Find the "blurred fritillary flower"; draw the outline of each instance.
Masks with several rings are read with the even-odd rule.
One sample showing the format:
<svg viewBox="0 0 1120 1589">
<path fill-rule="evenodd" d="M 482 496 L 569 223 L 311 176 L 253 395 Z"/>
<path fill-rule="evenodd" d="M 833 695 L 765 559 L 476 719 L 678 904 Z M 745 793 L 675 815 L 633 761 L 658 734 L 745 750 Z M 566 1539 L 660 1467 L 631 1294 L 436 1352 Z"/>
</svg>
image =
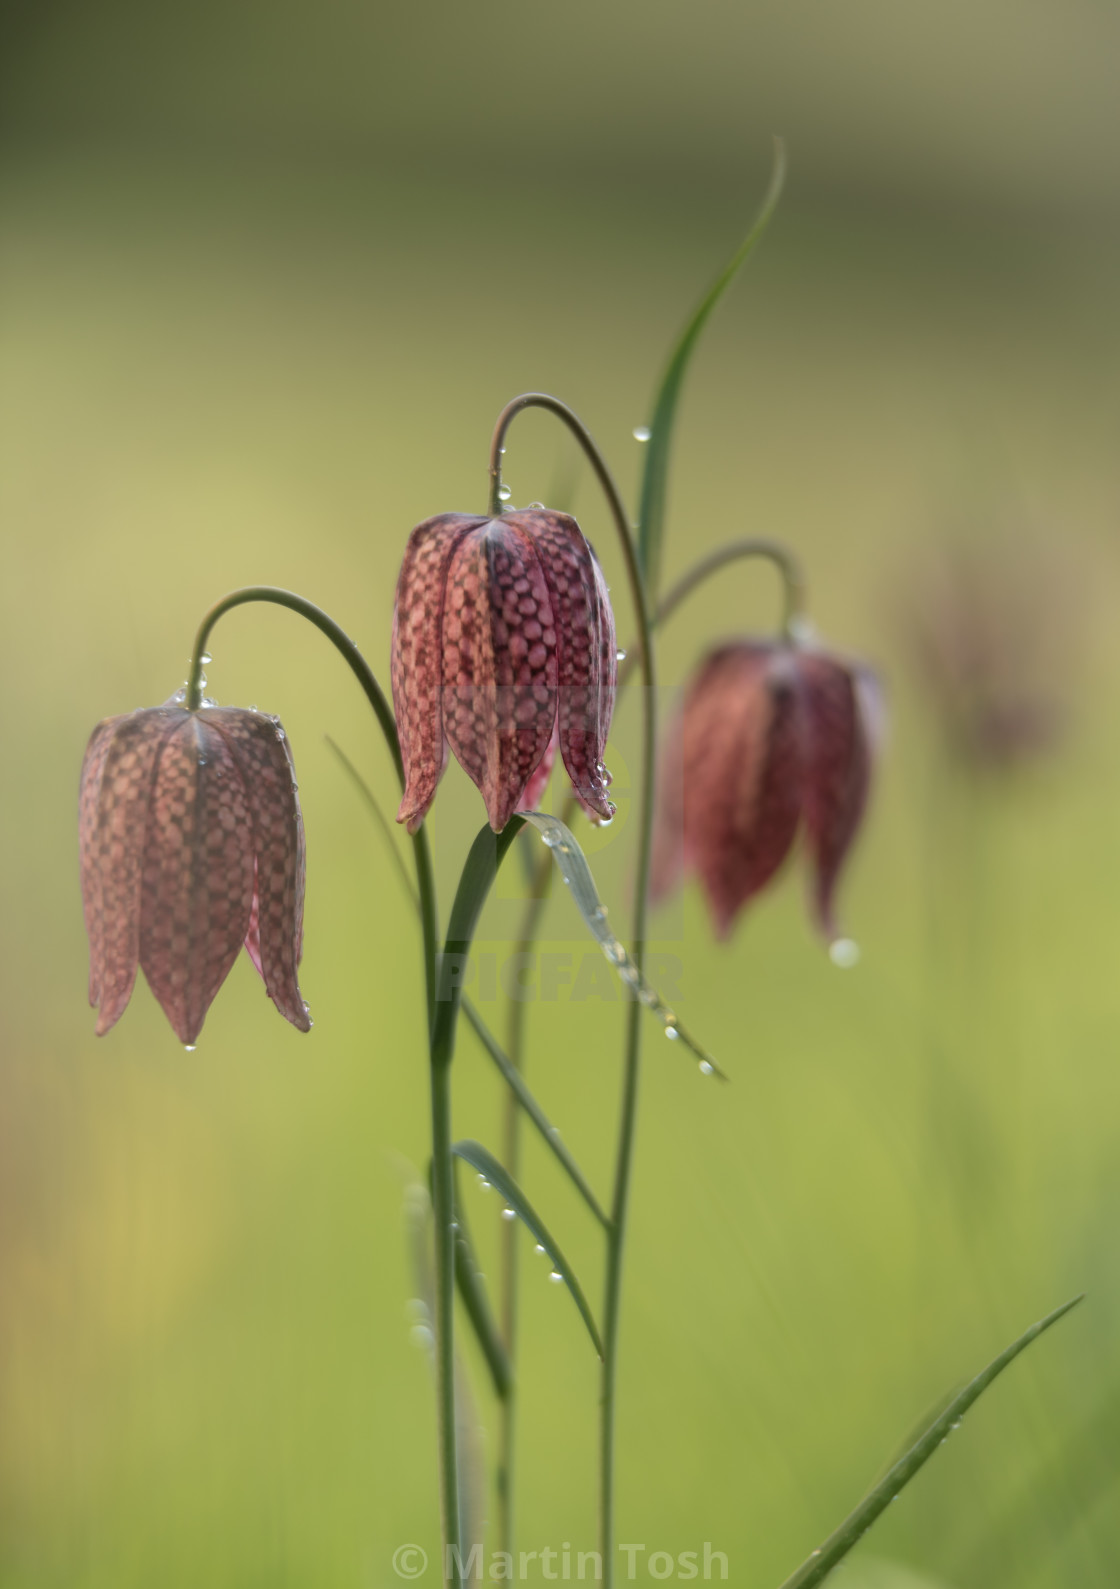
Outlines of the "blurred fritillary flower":
<svg viewBox="0 0 1120 1589">
<path fill-rule="evenodd" d="M 414 833 L 430 807 L 450 748 L 483 795 L 491 827 L 499 832 L 517 809 L 528 809 L 539 799 L 557 745 L 579 800 L 594 820 L 609 820 L 615 809 L 606 796 L 610 778 L 602 761 L 613 708 L 617 669 L 614 622 L 605 581 L 592 548 L 572 517 L 543 510 L 510 511 L 495 519 L 447 513 L 419 524 L 410 535 L 398 582 L 393 624 L 392 689 L 407 784 L 397 817 Z"/>
<path fill-rule="evenodd" d="M 1057 748 L 1067 727 L 1078 636 L 1067 554 L 1029 532 L 976 526 L 974 543 L 933 546 L 906 571 L 905 583 L 893 593 L 892 607 L 902 638 L 953 757 L 976 770 L 1005 772 L 1041 757 Z"/>
<path fill-rule="evenodd" d="M 90 948 L 90 1004 L 99 1007 L 98 1036 L 107 1033 L 127 1007 L 139 965 L 181 1042 L 194 1045 L 209 1008 L 243 943 L 277 1008 L 295 1027 L 307 1031 L 311 1023 L 298 986 L 304 891 L 304 834 L 290 750 L 278 720 L 256 711 L 208 706 L 192 713 L 174 698 L 165 705 L 107 719 L 93 731 L 83 762 L 80 798 L 80 848 L 83 903 Z"/>
<path fill-rule="evenodd" d="M 870 782 L 879 708 L 878 685 L 869 670 L 819 650 L 786 643 L 743 640 L 724 645 L 707 655 L 688 687 L 682 709 L 669 734 L 661 760 L 651 890 L 654 901 L 665 898 L 688 869 L 698 873 L 718 937 L 726 939 L 739 912 L 779 869 L 802 826 L 813 866 L 812 907 L 817 924 L 830 942 L 837 938 L 833 901 L 837 880 L 864 811 Z"/>
</svg>

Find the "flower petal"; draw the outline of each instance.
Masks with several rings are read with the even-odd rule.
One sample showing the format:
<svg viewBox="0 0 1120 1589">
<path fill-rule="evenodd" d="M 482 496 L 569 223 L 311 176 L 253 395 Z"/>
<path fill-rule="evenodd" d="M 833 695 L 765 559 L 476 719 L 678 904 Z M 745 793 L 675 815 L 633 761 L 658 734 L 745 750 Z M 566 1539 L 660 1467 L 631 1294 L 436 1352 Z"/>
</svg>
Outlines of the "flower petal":
<svg viewBox="0 0 1120 1589">
<path fill-rule="evenodd" d="M 139 944 L 140 962 L 150 986 L 182 1043 L 194 1044 L 212 1000 L 231 969 L 248 927 L 252 893 L 253 863 L 252 817 L 245 781 L 222 735 L 215 731 L 209 709 L 202 713 L 185 713 L 161 745 L 155 771 L 144 849 Z"/>
<path fill-rule="evenodd" d="M 832 898 L 837 880 L 865 808 L 870 783 L 873 737 L 878 732 L 878 691 L 867 669 L 855 671 L 824 654 L 800 651 L 796 661 L 804 706 L 807 756 L 804 810 L 807 840 L 814 867 L 813 904 L 820 929 L 830 940 L 837 935 Z"/>
<path fill-rule="evenodd" d="M 82 770 L 79 828 L 83 906 L 91 953 L 89 995 L 91 1005 L 99 1005 L 98 1036 L 108 1032 L 126 1008 L 134 985 L 139 956 L 142 866 L 148 806 L 157 756 L 163 740 L 188 714 L 170 706 L 139 711 L 106 720 L 96 728 L 87 748 Z"/>
<path fill-rule="evenodd" d="M 557 714 L 557 635 L 552 600 L 534 543 L 512 516 L 472 527 L 458 542 L 448 565 L 442 629 L 443 727 L 452 751 L 483 794 L 492 828 L 500 832 L 522 801 L 526 787 L 547 752 Z"/>
<path fill-rule="evenodd" d="M 405 776 L 405 790 L 396 819 L 415 833 L 430 806 L 446 762 L 441 696 L 441 635 L 448 564 L 462 537 L 485 520 L 461 514 L 444 514 L 421 523 L 411 532 L 399 576 L 394 607 L 391 661 L 391 686 Z"/>
<path fill-rule="evenodd" d="M 560 750 L 578 799 L 593 817 L 609 821 L 615 810 L 606 793 L 611 779 L 602 763 L 613 710 L 617 673 L 616 635 L 607 588 L 595 554 L 575 520 L 564 514 L 543 511 L 506 515 L 506 522 L 520 525 L 532 536 L 542 563 L 557 618 L 558 656 L 558 721 Z"/>
<path fill-rule="evenodd" d="M 552 773 L 558 747 L 558 731 L 554 724 L 552 734 L 541 761 L 536 770 L 531 776 L 521 795 L 517 809 L 530 811 L 538 809 Z"/>
<path fill-rule="evenodd" d="M 249 879 L 251 910 L 247 910 L 241 938 L 264 980 L 266 991 L 284 1017 L 303 1032 L 312 1025 L 299 988 L 297 970 L 301 955 L 305 880 L 305 849 L 303 824 L 289 743 L 278 720 L 265 714 L 213 707 L 205 713 L 205 721 L 226 744 L 237 766 L 246 792 L 251 816 L 255 864 Z"/>
<path fill-rule="evenodd" d="M 790 851 L 799 819 L 804 782 L 801 711 L 796 681 L 784 649 L 744 642 L 716 652 L 704 666 L 690 690 L 684 709 L 681 761 L 684 770 L 683 835 L 686 856 L 695 863 L 705 891 L 717 936 L 726 938 L 739 911 L 774 875 Z"/>
</svg>

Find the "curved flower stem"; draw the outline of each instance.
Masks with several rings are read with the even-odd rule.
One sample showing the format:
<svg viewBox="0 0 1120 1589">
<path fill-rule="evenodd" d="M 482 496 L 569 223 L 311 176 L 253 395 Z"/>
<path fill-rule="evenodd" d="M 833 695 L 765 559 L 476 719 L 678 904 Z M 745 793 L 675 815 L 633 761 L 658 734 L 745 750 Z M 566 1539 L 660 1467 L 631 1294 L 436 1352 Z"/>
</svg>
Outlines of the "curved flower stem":
<svg viewBox="0 0 1120 1589">
<path fill-rule="evenodd" d="M 328 614 L 307 599 L 277 586 L 243 587 L 228 594 L 205 615 L 195 637 L 185 703 L 188 710 L 197 711 L 201 704 L 201 674 L 210 634 L 221 616 L 240 605 L 259 602 L 278 605 L 298 614 L 318 628 L 334 645 L 355 675 L 377 719 L 403 790 L 404 772 L 394 716 L 384 692 L 356 644 Z M 433 1020 L 438 923 L 430 850 L 423 825 L 412 838 L 422 921 L 429 1029 Z"/>
<path fill-rule="evenodd" d="M 446 1561 L 448 1544 L 460 1545 L 457 1458 L 454 1406 L 453 1275 L 453 1191 L 451 1177 L 450 1090 L 449 1063 L 454 1026 L 441 1025 L 437 1003 L 438 915 L 431 858 L 426 829 L 423 823 L 412 837 L 422 932 L 430 1058 L 433 1153 L 433 1211 L 436 1236 L 436 1347 L 441 1506 Z M 226 612 L 246 603 L 263 602 L 282 606 L 308 620 L 332 642 L 357 678 L 378 721 L 403 789 L 403 766 L 393 712 L 373 672 L 355 644 L 334 620 L 307 599 L 279 587 L 255 586 L 235 590 L 215 605 L 202 620 L 195 640 L 186 698 L 187 710 L 200 710 L 202 661 L 213 626 Z M 452 1582 L 457 1589 L 462 1579 L 452 1560 Z"/>
<path fill-rule="evenodd" d="M 794 553 L 782 543 L 768 538 L 746 538 L 725 544 L 703 558 L 686 571 L 661 600 L 653 617 L 653 627 L 661 627 L 691 593 L 721 569 L 736 561 L 749 558 L 763 558 L 775 565 L 782 579 L 783 599 L 782 631 L 785 638 L 795 638 L 799 624 L 804 622 L 806 603 L 806 585 L 801 566 Z"/>
<path fill-rule="evenodd" d="M 547 393 L 525 393 L 509 402 L 498 417 L 491 443 L 489 467 L 489 512 L 496 517 L 501 511 L 501 463 L 507 429 L 518 414 L 530 407 L 544 408 L 567 426 L 581 446 L 607 498 L 624 564 L 639 634 L 638 657 L 644 685 L 643 736 L 638 805 L 638 860 L 633 915 L 631 953 L 640 972 L 643 963 L 652 827 L 653 773 L 656 755 L 655 671 L 647 596 L 629 518 L 613 475 L 591 434 L 570 408 Z M 641 1037 L 640 1006 L 635 999 L 627 1010 L 622 1108 L 614 1190 L 607 1233 L 607 1257 L 600 1404 L 600 1532 L 605 1581 L 609 1586 L 613 1572 L 614 1422 L 619 1300 L 637 1098 Z M 503 1529 L 511 1529 L 513 1414 L 512 1402 L 505 1415 L 501 1458 Z M 516 1329 L 515 1275 L 511 1264 L 505 1274 L 503 1308 L 508 1332 Z M 527 912 L 521 941 L 530 942 L 536 930 L 542 903 L 534 897 Z M 520 1026 L 511 1031 L 510 1057 L 516 1065 L 522 1059 Z M 506 1154 L 516 1147 L 517 1121 L 507 1114 Z M 503 1532 L 503 1549 L 511 1549 L 508 1533 Z M 507 1348 L 512 1355 L 512 1339 L 507 1339 Z"/>
</svg>

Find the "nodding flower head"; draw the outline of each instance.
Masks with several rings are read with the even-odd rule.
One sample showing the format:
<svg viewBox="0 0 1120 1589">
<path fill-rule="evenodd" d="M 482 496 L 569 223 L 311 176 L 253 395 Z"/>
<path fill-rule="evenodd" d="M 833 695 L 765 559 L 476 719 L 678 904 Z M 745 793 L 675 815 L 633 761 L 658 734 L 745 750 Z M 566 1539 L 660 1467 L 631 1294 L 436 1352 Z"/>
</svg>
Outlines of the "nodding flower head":
<svg viewBox="0 0 1120 1589">
<path fill-rule="evenodd" d="M 107 719 L 94 730 L 83 761 L 80 796 L 80 848 L 83 903 L 90 948 L 90 1003 L 99 1007 L 98 1034 L 107 1033 L 127 1007 L 139 965 L 181 1042 L 194 1044 L 209 1008 L 243 943 L 277 1008 L 295 1027 L 307 1031 L 311 1023 L 298 986 L 297 968 L 301 953 L 304 886 L 304 837 L 291 753 L 276 719 L 250 710 L 207 707 L 189 712 L 174 698 L 165 705 Z"/>
<path fill-rule="evenodd" d="M 862 817 L 867 797 L 880 712 L 878 683 L 869 669 L 805 646 L 744 640 L 722 646 L 708 655 L 692 680 L 661 759 L 651 895 L 665 898 L 687 868 L 697 871 L 719 938 L 727 937 L 740 910 L 778 871 L 802 826 L 813 869 L 812 907 L 819 928 L 831 942 L 837 935 L 833 904 L 836 882 Z"/>
<path fill-rule="evenodd" d="M 614 621 L 604 579 L 593 550 L 572 517 L 544 510 L 527 510 L 492 518 L 447 514 L 427 520 L 411 532 L 397 586 L 392 643 L 392 689 L 407 783 L 397 818 L 415 832 L 430 807 L 450 749 L 483 794 L 491 827 L 499 832 L 517 809 L 528 809 L 539 798 L 557 745 L 579 801 L 595 821 L 609 820 L 615 810 L 606 796 L 610 778 L 602 762 L 613 708 L 617 668 Z"/>
</svg>

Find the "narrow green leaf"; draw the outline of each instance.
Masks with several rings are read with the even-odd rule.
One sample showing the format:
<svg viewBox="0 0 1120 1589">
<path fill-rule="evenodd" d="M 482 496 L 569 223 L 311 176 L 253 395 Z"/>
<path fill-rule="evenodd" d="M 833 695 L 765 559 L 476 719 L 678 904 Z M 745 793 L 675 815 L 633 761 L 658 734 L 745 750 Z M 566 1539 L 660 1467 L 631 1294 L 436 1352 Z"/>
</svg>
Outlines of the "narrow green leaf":
<svg viewBox="0 0 1120 1589">
<path fill-rule="evenodd" d="M 638 557 L 652 606 L 656 599 L 663 534 L 668 471 L 676 410 L 687 366 L 708 318 L 764 233 L 778 203 L 787 170 L 783 141 L 775 138 L 773 168 L 768 190 L 752 228 L 693 312 L 671 354 L 657 392 L 646 445 L 639 514 Z"/>
<path fill-rule="evenodd" d="M 1066 1303 L 1032 1326 L 993 1361 L 956 1396 L 916 1442 L 890 1469 L 884 1478 L 825 1542 L 786 1580 L 780 1589 L 814 1589 L 848 1553 L 944 1441 L 979 1397 L 1016 1356 L 1083 1299 L 1079 1296 Z"/>
<path fill-rule="evenodd" d="M 507 1204 L 523 1222 L 552 1261 L 553 1271 L 564 1281 L 584 1321 L 599 1358 L 603 1358 L 602 1342 L 592 1314 L 576 1276 L 547 1228 L 512 1177 L 484 1146 L 473 1140 L 463 1140 L 452 1145 L 452 1154 L 470 1165 L 503 1196 Z"/>
<path fill-rule="evenodd" d="M 431 1042 L 432 1064 L 449 1064 L 453 1053 L 455 1028 L 462 995 L 462 985 L 477 922 L 500 865 L 522 826 L 521 816 L 514 816 L 501 833 L 496 834 L 485 824 L 477 834 L 463 868 L 452 908 L 444 950 L 440 955 L 437 970 L 434 1019 Z"/>
<path fill-rule="evenodd" d="M 503 1401 L 507 1398 L 512 1382 L 512 1369 L 501 1333 L 492 1312 L 482 1273 L 475 1254 L 463 1200 L 460 1195 L 456 1176 L 455 1197 L 455 1278 L 464 1307 L 488 1366 L 496 1395 Z"/>
<path fill-rule="evenodd" d="M 379 828 L 402 885 L 414 908 L 419 912 L 419 899 L 414 885 L 393 836 L 393 828 L 368 784 L 346 754 L 328 734 L 325 741 L 336 757 L 357 789 Z"/>
<path fill-rule="evenodd" d="M 667 1037 L 681 1042 L 698 1060 L 703 1074 L 727 1078 L 714 1060 L 683 1027 L 675 1014 L 642 977 L 640 970 L 607 924 L 607 908 L 601 903 L 587 859 L 570 829 L 559 819 L 541 812 L 520 812 L 519 816 L 538 831 L 551 853 L 585 923 L 629 992 L 660 1019 Z"/>
<path fill-rule="evenodd" d="M 531 1092 L 522 1075 L 508 1058 L 473 1003 L 464 995 L 462 1002 L 462 1012 L 478 1037 L 483 1047 L 513 1092 L 519 1103 L 584 1199 L 591 1211 L 604 1227 L 609 1226 L 609 1219 L 575 1160 Z M 326 742 L 356 787 L 374 818 L 386 843 L 403 887 L 415 909 L 419 909 L 418 897 L 393 838 L 392 829 L 367 783 L 342 749 L 329 735 Z M 531 880 L 533 873 L 531 853 L 527 846 L 518 846 L 523 849 Z"/>
<path fill-rule="evenodd" d="M 461 1011 L 475 1031 L 487 1053 L 505 1080 L 519 1103 L 584 1199 L 591 1211 L 604 1227 L 609 1226 L 610 1221 L 576 1162 L 560 1137 L 558 1129 L 551 1124 L 520 1073 L 498 1043 L 470 1000 L 464 997 Z"/>
</svg>

